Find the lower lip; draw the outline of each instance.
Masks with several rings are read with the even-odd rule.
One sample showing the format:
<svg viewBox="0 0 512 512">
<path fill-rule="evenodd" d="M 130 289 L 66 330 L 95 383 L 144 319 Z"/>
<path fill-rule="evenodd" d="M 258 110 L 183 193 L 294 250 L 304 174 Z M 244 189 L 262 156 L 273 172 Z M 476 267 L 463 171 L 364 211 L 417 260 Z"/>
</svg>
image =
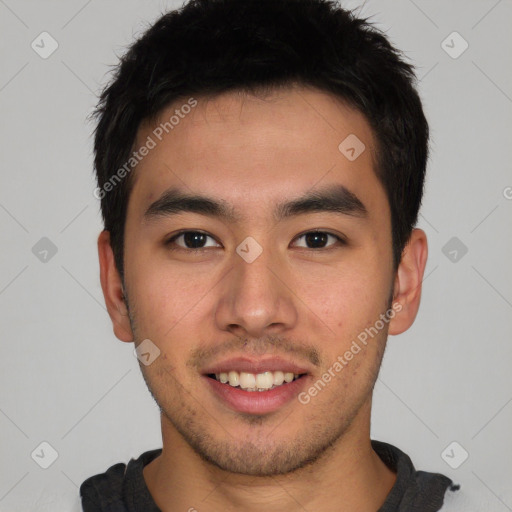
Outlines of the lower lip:
<svg viewBox="0 0 512 512">
<path fill-rule="evenodd" d="M 251 414 L 264 414 L 274 412 L 296 398 L 299 393 L 306 387 L 308 376 L 303 374 L 303 376 L 289 383 L 284 384 L 267 391 L 248 391 L 225 384 L 207 376 L 203 376 L 214 393 L 226 404 L 231 408 L 239 412 Z"/>
</svg>

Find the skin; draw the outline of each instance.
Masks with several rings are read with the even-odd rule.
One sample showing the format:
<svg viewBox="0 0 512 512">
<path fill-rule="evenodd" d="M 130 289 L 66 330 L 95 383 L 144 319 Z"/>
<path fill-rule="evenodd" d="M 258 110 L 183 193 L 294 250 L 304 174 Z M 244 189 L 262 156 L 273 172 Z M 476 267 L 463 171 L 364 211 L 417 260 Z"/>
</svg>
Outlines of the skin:
<svg viewBox="0 0 512 512">
<path fill-rule="evenodd" d="M 374 135 L 364 116 L 328 94 L 313 89 L 287 88 L 264 97 L 235 93 L 198 99 L 198 104 L 136 167 L 125 227 L 125 290 L 114 262 L 108 231 L 100 233 L 98 244 L 102 287 L 116 337 L 125 342 L 137 342 L 148 338 L 162 351 L 152 364 L 140 368 L 161 412 L 163 454 L 144 468 L 144 478 L 157 505 L 164 511 L 196 509 L 200 512 L 227 511 L 378 510 L 395 483 L 396 475 L 379 458 L 370 445 L 370 419 L 372 395 L 388 334 L 396 335 L 408 329 L 417 315 L 427 254 L 427 240 L 423 230 L 414 229 L 397 271 L 393 273 L 390 211 L 386 194 L 374 171 Z M 275 354 L 307 365 L 312 383 L 318 380 L 366 327 L 372 326 L 390 306 L 390 298 L 402 309 L 306 406 L 294 399 L 275 412 L 257 416 L 233 412 L 212 393 L 198 370 L 229 356 Z M 276 222 L 272 215 L 274 204 L 296 198 L 315 189 L 342 184 L 361 199 L 368 212 L 367 218 L 324 212 L 302 214 Z M 235 223 L 191 212 L 145 221 L 143 212 L 169 187 L 225 200 L 242 215 Z M 205 251 L 195 254 L 185 248 L 183 237 L 171 247 L 164 242 L 183 228 L 208 233 Z M 350 134 L 356 134 L 367 148 L 355 161 L 349 161 L 337 147 Z M 310 247 L 301 235 L 315 229 L 346 237 L 346 246 L 329 237 L 324 248 Z M 256 260 L 248 264 L 234 250 L 249 235 L 264 249 Z M 160 121 L 169 119 L 178 103 L 163 111 L 160 119 L 140 126 L 135 147 L 140 147 Z"/>
</svg>

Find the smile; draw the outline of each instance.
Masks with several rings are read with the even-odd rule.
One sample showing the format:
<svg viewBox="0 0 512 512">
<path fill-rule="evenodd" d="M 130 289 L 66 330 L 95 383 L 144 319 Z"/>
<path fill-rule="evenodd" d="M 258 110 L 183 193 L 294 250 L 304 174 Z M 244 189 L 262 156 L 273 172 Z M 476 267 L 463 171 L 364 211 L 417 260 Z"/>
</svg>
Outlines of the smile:
<svg viewBox="0 0 512 512">
<path fill-rule="evenodd" d="M 240 371 L 233 371 L 211 374 L 207 376 L 214 378 L 223 384 L 229 384 L 230 386 L 251 392 L 257 391 L 262 392 L 267 391 L 291 382 L 299 378 L 301 375 L 290 372 L 279 371 L 265 371 L 257 374 Z"/>
</svg>

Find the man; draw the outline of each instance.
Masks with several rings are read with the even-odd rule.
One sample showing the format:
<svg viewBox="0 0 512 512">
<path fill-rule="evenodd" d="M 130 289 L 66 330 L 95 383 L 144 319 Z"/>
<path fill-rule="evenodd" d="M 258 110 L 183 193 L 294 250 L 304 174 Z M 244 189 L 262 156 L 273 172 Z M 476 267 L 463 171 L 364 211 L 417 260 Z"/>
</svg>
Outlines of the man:
<svg viewBox="0 0 512 512">
<path fill-rule="evenodd" d="M 192 0 L 181 9 L 164 15 L 130 48 L 101 97 L 96 114 L 95 163 L 105 228 L 98 240 L 102 288 L 116 337 L 136 345 L 145 381 L 160 409 L 163 447 L 86 480 L 80 489 L 84 511 L 323 511 L 438 511 L 458 487 L 441 474 L 416 471 L 409 457 L 394 446 L 369 439 L 372 393 L 389 334 L 397 335 L 411 327 L 418 310 L 428 249 L 424 231 L 414 228 L 420 206 L 428 151 L 428 127 L 414 83 L 413 69 L 379 30 L 328 0 Z"/>
</svg>

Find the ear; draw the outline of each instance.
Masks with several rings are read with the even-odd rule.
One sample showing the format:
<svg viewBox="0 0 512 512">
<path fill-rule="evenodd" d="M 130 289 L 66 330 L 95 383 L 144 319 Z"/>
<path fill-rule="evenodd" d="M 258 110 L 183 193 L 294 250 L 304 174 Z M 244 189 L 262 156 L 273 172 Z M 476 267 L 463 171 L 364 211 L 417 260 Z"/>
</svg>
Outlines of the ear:
<svg viewBox="0 0 512 512">
<path fill-rule="evenodd" d="M 114 256 L 110 242 L 110 232 L 105 230 L 100 233 L 98 240 L 98 251 L 100 270 L 100 276 L 101 284 L 105 301 L 109 315 L 112 321 L 114 333 L 119 340 L 126 342 L 130 342 L 134 340 L 129 319 L 127 306 L 126 306 L 121 278 L 115 263 Z"/>
<path fill-rule="evenodd" d="M 428 252 L 428 248 L 426 235 L 424 231 L 420 229 L 413 229 L 409 240 L 402 253 L 402 258 L 397 270 L 394 284 L 393 307 L 396 313 L 392 320 L 390 321 L 388 334 L 393 335 L 399 334 L 407 330 L 413 323 L 416 317 L 420 303 L 423 276 L 426 264 Z"/>
</svg>

